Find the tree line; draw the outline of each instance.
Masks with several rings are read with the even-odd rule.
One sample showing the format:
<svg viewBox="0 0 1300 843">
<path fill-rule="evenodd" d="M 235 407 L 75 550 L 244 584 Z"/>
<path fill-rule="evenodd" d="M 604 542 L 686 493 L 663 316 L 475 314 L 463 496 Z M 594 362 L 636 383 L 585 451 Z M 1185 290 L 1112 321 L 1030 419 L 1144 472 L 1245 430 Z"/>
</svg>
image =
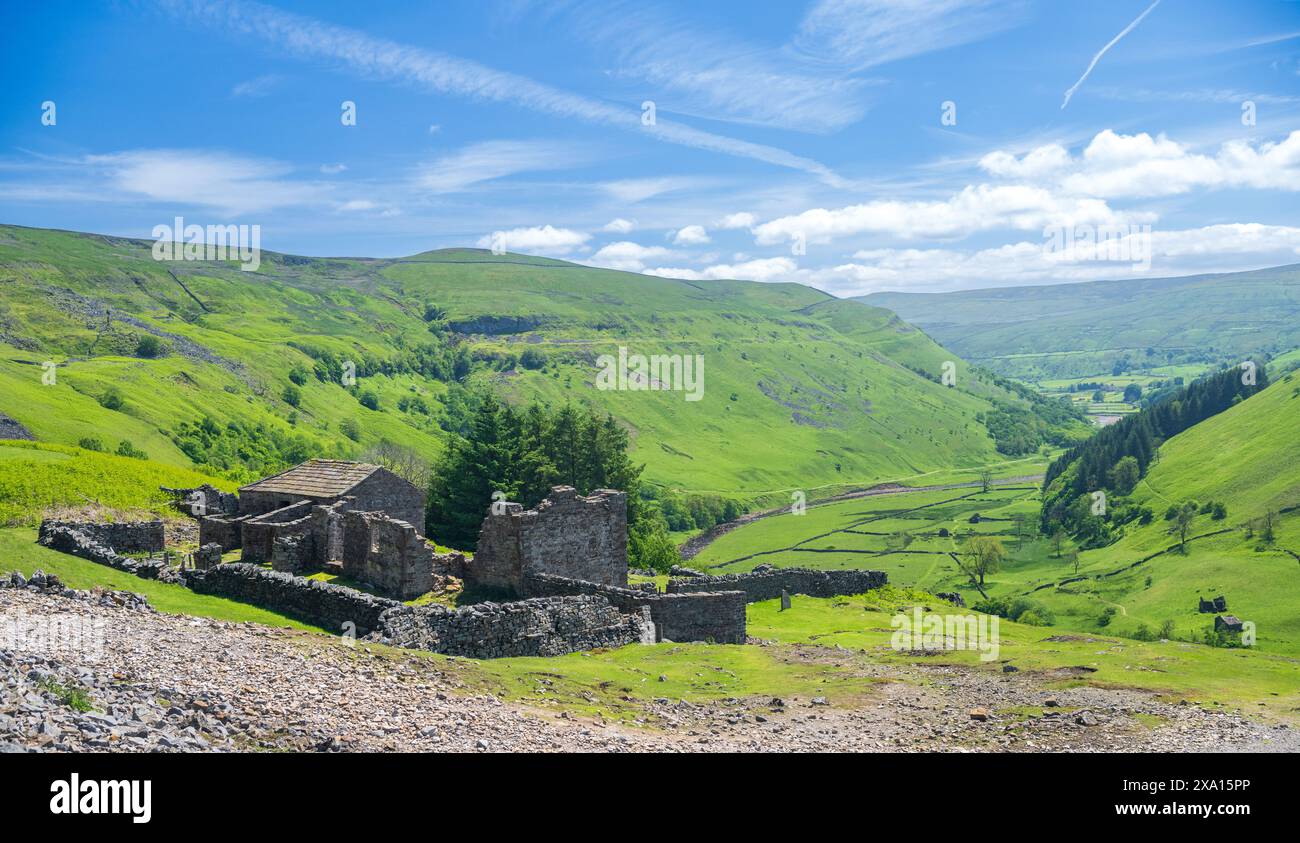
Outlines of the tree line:
<svg viewBox="0 0 1300 843">
<path fill-rule="evenodd" d="M 1154 404 L 1103 429 L 1082 444 L 1070 449 L 1051 463 L 1045 475 L 1041 523 L 1046 535 L 1064 529 L 1089 547 L 1104 544 L 1111 538 L 1110 527 L 1139 517 L 1149 522 L 1151 515 L 1123 501 L 1158 458 L 1157 450 L 1164 441 L 1227 409 L 1269 385 L 1264 367 L 1251 368 L 1252 378 L 1241 368 L 1228 369 L 1191 383 Z M 1099 490 L 1107 493 L 1100 508 L 1091 495 Z"/>
<path fill-rule="evenodd" d="M 643 498 L 641 484 L 642 466 L 633 465 L 628 453 L 630 443 L 627 431 L 611 416 L 567 403 L 553 410 L 536 403 L 519 410 L 488 394 L 480 396 L 465 434 L 451 434 L 446 451 L 433 469 L 429 489 L 426 532 L 440 543 L 467 550 L 475 549 L 481 525 L 495 494 L 532 509 L 544 499 L 553 485 L 570 485 L 583 495 L 601 488 L 619 489 L 627 494 L 629 537 L 629 562 L 635 567 L 665 569 L 679 558 L 657 506 Z"/>
</svg>

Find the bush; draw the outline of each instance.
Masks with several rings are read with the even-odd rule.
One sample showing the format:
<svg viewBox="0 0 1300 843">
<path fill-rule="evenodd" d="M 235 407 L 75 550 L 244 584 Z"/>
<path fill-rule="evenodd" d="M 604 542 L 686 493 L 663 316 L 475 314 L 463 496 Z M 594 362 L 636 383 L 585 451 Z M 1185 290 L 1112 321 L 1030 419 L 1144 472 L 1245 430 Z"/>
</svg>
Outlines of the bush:
<svg viewBox="0 0 1300 843">
<path fill-rule="evenodd" d="M 100 452 L 104 451 L 103 443 L 100 439 L 92 437 L 85 437 L 80 439 L 78 444 L 82 449 Z"/>
<path fill-rule="evenodd" d="M 155 358 L 161 356 L 165 353 L 165 346 L 159 338 L 150 334 L 145 334 L 139 338 L 136 349 L 136 356 L 143 358 Z"/>
<path fill-rule="evenodd" d="M 289 372 L 288 377 L 292 383 L 300 387 L 305 386 L 310 375 L 308 371 L 301 366 L 294 366 Z"/>
<path fill-rule="evenodd" d="M 301 389 L 292 384 L 288 384 L 285 388 L 282 394 L 283 400 L 288 404 L 296 408 L 300 406 L 302 395 Z"/>
<path fill-rule="evenodd" d="M 148 459 L 147 453 L 137 449 L 130 440 L 123 440 L 119 445 L 116 451 L 116 455 L 144 460 Z"/>
<path fill-rule="evenodd" d="M 1212 520 L 1224 520 L 1227 516 L 1227 512 L 1226 505 L 1221 502 L 1215 502 L 1212 506 Z"/>
<path fill-rule="evenodd" d="M 121 411 L 125 405 L 124 399 L 119 391 L 116 387 L 109 387 L 98 400 L 101 406 L 112 411 Z"/>
<path fill-rule="evenodd" d="M 359 442 L 361 437 L 361 433 L 359 425 L 354 419 L 346 419 L 340 423 L 340 432 L 351 440 Z"/>
<path fill-rule="evenodd" d="M 368 389 L 360 395 L 358 401 L 365 407 L 376 412 L 379 408 L 379 399 L 376 393 Z"/>
<path fill-rule="evenodd" d="M 519 362 L 525 369 L 534 370 L 543 368 L 547 362 L 547 358 L 544 352 L 537 349 L 526 349 L 520 356 Z"/>
</svg>

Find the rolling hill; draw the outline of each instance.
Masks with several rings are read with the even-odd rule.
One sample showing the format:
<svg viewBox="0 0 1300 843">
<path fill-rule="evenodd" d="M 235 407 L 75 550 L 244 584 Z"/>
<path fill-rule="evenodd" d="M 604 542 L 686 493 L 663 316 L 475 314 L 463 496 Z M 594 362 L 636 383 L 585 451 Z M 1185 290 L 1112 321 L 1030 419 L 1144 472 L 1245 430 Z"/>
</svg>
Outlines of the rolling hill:
<svg viewBox="0 0 1300 843">
<path fill-rule="evenodd" d="M 263 253 L 259 272 L 241 272 L 234 263 L 155 261 L 148 241 L 4 225 L 0 230 L 0 408 L 46 442 L 74 445 L 94 438 L 108 452 L 126 442 L 151 460 L 239 480 L 312 456 L 354 457 L 383 441 L 435 458 L 450 431 L 463 429 L 477 389 L 490 389 L 511 401 L 581 402 L 612 413 L 627 426 L 650 484 L 753 499 L 777 491 L 874 482 L 926 472 L 1002 462 L 985 421 L 1036 406 L 1022 391 L 977 370 L 889 311 L 796 285 L 725 281 L 697 283 L 587 267 L 561 261 L 472 250 L 444 250 L 395 259 L 315 258 Z M 675 391 L 608 391 L 595 388 L 599 355 L 631 353 L 701 355 L 705 392 L 696 402 Z M 937 382 L 946 360 L 956 364 L 956 389 Z"/>
<path fill-rule="evenodd" d="M 859 300 L 894 311 L 970 361 L 1006 376 L 1033 381 L 1112 374 L 1117 362 L 1127 361 L 1126 371 L 1196 364 L 1204 369 L 1230 364 L 1263 353 L 1274 355 L 1300 348 L 1300 264 L 1238 273 L 1141 280 L 1114 280 L 1083 283 L 990 289 L 935 294 L 875 293 Z"/>
</svg>

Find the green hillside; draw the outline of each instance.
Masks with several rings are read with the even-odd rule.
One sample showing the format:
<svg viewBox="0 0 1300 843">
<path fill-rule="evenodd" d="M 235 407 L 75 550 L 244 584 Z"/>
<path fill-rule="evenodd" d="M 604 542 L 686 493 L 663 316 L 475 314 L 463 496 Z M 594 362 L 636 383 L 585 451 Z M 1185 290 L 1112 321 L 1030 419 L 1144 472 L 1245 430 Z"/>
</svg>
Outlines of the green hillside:
<svg viewBox="0 0 1300 843">
<path fill-rule="evenodd" d="M 1265 353 L 1278 354 L 1300 347 L 1300 264 L 1246 272 L 1144 280 L 1121 280 L 980 290 L 936 294 L 876 293 L 862 298 L 865 302 L 892 310 L 968 360 L 1004 375 L 1031 381 L 1076 378 L 1127 372 L 1183 374 L 1170 370 L 1180 364 L 1194 364 L 1202 370 L 1227 365 Z"/>
<path fill-rule="evenodd" d="M 691 564 L 718 573 L 744 571 L 760 564 L 822 568 L 868 567 L 888 571 L 892 583 L 917 586 L 933 592 L 958 591 L 972 604 L 981 598 L 951 557 L 971 534 L 1000 537 L 1008 552 L 1008 561 L 988 579 L 986 590 L 994 597 L 1033 611 L 1037 618 L 1062 629 L 1134 637 L 1156 637 L 1164 627 L 1177 638 L 1200 641 L 1214 617 L 1198 612 L 1198 597 L 1226 596 L 1229 612 L 1256 624 L 1260 651 L 1300 656 L 1300 458 L 1294 446 L 1300 439 L 1300 373 L 1291 371 L 1255 395 L 1169 439 L 1130 499 L 1157 513 L 1150 523 L 1129 522 L 1112 545 L 1079 553 L 1076 571 L 1073 545 L 1066 539 L 1059 551 L 1052 540 L 1037 533 L 1041 493 L 1036 486 L 1018 485 L 926 491 L 851 500 L 758 521 L 726 534 L 705 548 Z M 1184 553 L 1163 515 L 1168 507 L 1190 501 L 1224 503 L 1227 517 L 1218 520 L 1209 512 L 1195 516 Z M 1274 539 L 1266 539 L 1264 521 L 1272 513 Z"/>
<path fill-rule="evenodd" d="M 384 440 L 435 458 L 449 432 L 464 429 L 477 390 L 487 388 L 516 403 L 574 401 L 613 413 L 631 431 L 635 459 L 646 464 L 645 479 L 654 485 L 752 498 L 775 491 L 867 483 L 938 470 L 1002 462 L 987 426 L 1030 400 L 964 363 L 889 311 L 835 298 L 800 285 L 724 281 L 697 283 L 591 268 L 559 261 L 470 250 L 445 250 L 396 259 L 320 259 L 263 253 L 259 272 L 240 272 L 234 263 L 154 261 L 147 241 L 8 226 L 0 228 L 0 407 L 40 439 L 70 445 L 94 436 L 111 452 L 124 440 L 155 461 L 241 480 L 310 456 L 355 457 Z M 616 353 L 621 345 L 633 354 L 702 355 L 705 371 L 703 400 L 689 401 L 678 391 L 603 391 L 595 388 L 598 355 Z M 946 360 L 957 365 L 956 389 L 937 383 Z M 42 383 L 45 362 L 56 362 L 57 384 Z M 1041 444 L 1032 436 L 1016 446 L 1033 450 Z M 342 385 L 351 363 L 357 384 Z"/>
</svg>

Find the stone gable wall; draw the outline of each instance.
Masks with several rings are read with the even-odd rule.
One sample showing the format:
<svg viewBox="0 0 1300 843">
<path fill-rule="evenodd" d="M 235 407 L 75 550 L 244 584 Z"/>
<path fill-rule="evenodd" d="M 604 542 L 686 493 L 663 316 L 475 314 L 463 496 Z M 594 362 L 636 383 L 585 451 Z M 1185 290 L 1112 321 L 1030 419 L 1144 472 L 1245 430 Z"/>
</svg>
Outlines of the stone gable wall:
<svg viewBox="0 0 1300 843">
<path fill-rule="evenodd" d="M 780 598 L 783 591 L 790 594 L 801 594 L 813 597 L 829 597 L 859 594 L 888 584 L 885 572 L 861 570 L 822 571 L 798 568 L 774 568 L 763 566 L 748 573 L 719 576 L 703 576 L 670 579 L 666 587 L 669 594 L 680 594 L 725 591 L 743 591 L 749 603 Z"/>
<path fill-rule="evenodd" d="M 627 586 L 627 535 L 626 494 L 613 490 L 599 490 L 589 496 L 578 495 L 573 487 L 555 487 L 536 509 L 524 510 L 519 504 L 507 503 L 499 514 L 490 511 L 482 525 L 476 555 L 467 565 L 467 577 L 472 585 L 509 589 L 524 594 L 524 579 L 531 573 L 542 573 L 616 587 Z"/>
<path fill-rule="evenodd" d="M 354 509 L 382 512 L 394 520 L 405 522 L 413 527 L 418 535 L 424 536 L 425 507 L 425 493 L 389 470 L 380 468 L 347 493 L 355 499 Z"/>
</svg>

